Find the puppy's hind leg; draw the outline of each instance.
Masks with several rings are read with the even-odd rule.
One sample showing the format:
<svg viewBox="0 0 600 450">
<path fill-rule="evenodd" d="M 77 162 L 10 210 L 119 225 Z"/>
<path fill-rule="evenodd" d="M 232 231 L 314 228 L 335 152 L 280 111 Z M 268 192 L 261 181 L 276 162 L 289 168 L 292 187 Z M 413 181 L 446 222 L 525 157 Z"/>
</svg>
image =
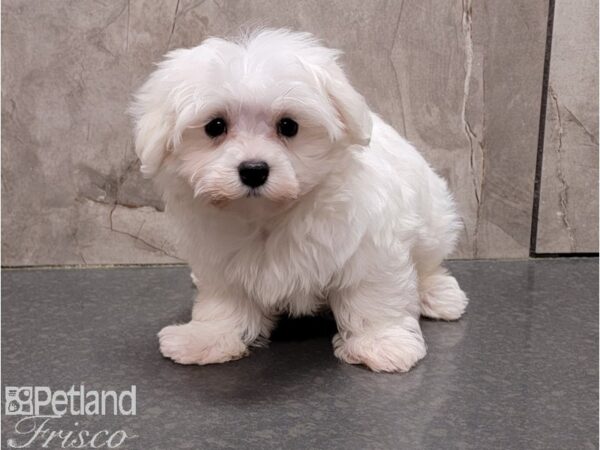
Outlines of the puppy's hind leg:
<svg viewBox="0 0 600 450">
<path fill-rule="evenodd" d="M 446 320 L 457 320 L 462 316 L 468 303 L 468 299 L 466 295 L 459 286 L 457 280 L 447 272 L 448 271 L 440 266 L 435 270 L 425 275 L 420 275 L 419 288 L 421 315 L 431 318 Z"/>
<path fill-rule="evenodd" d="M 413 250 L 413 257 L 418 275 L 418 285 L 421 315 L 429 318 L 447 320 L 457 320 L 463 315 L 468 303 L 468 298 L 459 286 L 457 280 L 441 265 L 454 246 L 447 244 L 454 241 L 451 231 L 440 230 L 437 235 L 431 231 L 429 239 L 419 243 Z"/>
</svg>

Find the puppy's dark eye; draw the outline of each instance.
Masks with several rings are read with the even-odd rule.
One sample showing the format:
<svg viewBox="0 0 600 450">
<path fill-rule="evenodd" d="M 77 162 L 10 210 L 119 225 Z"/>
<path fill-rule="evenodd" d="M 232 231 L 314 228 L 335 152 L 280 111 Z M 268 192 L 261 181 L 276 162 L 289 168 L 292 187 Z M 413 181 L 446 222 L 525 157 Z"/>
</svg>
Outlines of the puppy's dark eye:
<svg viewBox="0 0 600 450">
<path fill-rule="evenodd" d="M 292 119 L 288 118 L 282 118 L 278 123 L 277 128 L 280 135 L 287 137 L 291 137 L 295 136 L 298 132 L 298 123 Z"/>
<path fill-rule="evenodd" d="M 205 127 L 205 132 L 209 137 L 214 138 L 219 136 L 227 132 L 227 125 L 226 121 L 222 118 L 215 118 L 208 123 Z"/>
</svg>

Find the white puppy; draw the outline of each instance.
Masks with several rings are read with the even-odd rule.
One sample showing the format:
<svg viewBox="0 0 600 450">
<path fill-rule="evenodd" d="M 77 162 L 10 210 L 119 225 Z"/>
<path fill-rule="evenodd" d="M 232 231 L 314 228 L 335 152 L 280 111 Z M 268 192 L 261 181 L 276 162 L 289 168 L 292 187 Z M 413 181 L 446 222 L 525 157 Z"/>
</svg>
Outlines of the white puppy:
<svg viewBox="0 0 600 450">
<path fill-rule="evenodd" d="M 427 354 L 419 323 L 419 315 L 448 320 L 460 318 L 468 301 L 455 279 L 439 265 L 454 247 L 460 221 L 445 183 L 411 145 L 369 109 L 363 97 L 352 88 L 337 61 L 340 51 L 324 48 L 312 35 L 281 30 L 261 30 L 234 41 L 211 38 L 198 47 L 171 51 L 139 91 L 132 109 L 136 122 L 136 148 L 145 174 L 156 178 L 168 211 L 175 219 L 181 251 L 190 263 L 199 290 L 190 323 L 165 327 L 159 334 L 161 353 L 182 364 L 220 363 L 246 356 L 249 346 L 266 342 L 279 314 L 304 315 L 330 306 L 340 332 L 332 339 L 336 357 L 352 364 L 364 364 L 375 371 L 406 371 Z"/>
</svg>

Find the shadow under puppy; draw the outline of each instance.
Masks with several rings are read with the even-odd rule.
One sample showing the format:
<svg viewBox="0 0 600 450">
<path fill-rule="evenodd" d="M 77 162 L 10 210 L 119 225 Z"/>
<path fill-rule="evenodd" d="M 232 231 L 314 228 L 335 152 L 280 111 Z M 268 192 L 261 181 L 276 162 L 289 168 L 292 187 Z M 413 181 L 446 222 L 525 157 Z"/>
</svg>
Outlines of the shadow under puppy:
<svg viewBox="0 0 600 450">
<path fill-rule="evenodd" d="M 248 346 L 265 343 L 279 314 L 305 315 L 330 306 L 339 331 L 332 340 L 336 357 L 351 364 L 364 364 L 375 371 L 406 371 L 427 354 L 419 323 L 419 315 L 448 320 L 458 319 L 464 312 L 468 300 L 454 278 L 441 267 L 442 260 L 453 250 L 460 223 L 447 187 L 416 150 L 369 109 L 363 97 L 352 88 L 337 61 L 341 52 L 324 47 L 310 34 L 265 28 L 232 41 L 210 37 L 198 47 L 171 51 L 138 92 L 131 110 L 136 122 L 135 146 L 145 174 L 154 177 L 176 226 L 180 251 L 190 264 L 199 289 L 189 324 L 167 326 L 159 334 L 161 353 L 181 364 L 221 363 L 248 355 Z"/>
</svg>

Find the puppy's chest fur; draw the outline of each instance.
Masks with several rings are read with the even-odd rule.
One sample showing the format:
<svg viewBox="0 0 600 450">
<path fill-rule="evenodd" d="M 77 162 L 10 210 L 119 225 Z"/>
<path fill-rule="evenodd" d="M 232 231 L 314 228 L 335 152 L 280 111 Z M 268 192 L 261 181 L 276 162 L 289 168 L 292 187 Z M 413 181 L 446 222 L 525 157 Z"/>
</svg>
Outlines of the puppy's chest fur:
<svg viewBox="0 0 600 450">
<path fill-rule="evenodd" d="M 360 255 L 372 246 L 372 240 L 367 239 L 372 218 L 379 215 L 382 202 L 373 201 L 373 190 L 362 190 L 353 185 L 360 171 L 358 167 L 353 172 L 354 176 L 338 177 L 331 175 L 326 182 L 294 206 L 271 219 L 258 220 L 253 222 L 209 206 L 199 208 L 191 202 L 175 202 L 173 212 L 184 227 L 183 249 L 196 277 L 205 279 L 203 284 L 214 284 L 233 290 L 268 308 L 300 314 L 312 313 L 323 304 L 331 291 L 358 279 L 357 274 L 362 268 Z"/>
<path fill-rule="evenodd" d="M 251 238 L 240 241 L 240 246 L 225 259 L 225 275 L 231 283 L 237 284 L 253 299 L 268 306 L 294 313 L 311 313 L 323 302 L 332 279 L 341 268 L 341 264 L 330 254 L 335 250 L 325 242 L 320 241 L 312 232 L 297 234 L 285 226 L 273 227 L 266 225 L 257 227 L 251 234 Z"/>
<path fill-rule="evenodd" d="M 229 287 L 241 290 L 245 295 L 268 308 L 298 314 L 313 313 L 325 303 L 328 291 L 340 278 L 349 260 L 359 246 L 362 234 L 345 221 L 332 221 L 330 216 L 323 218 L 307 214 L 301 220 L 291 217 L 282 222 L 255 224 L 212 223 L 203 231 L 196 230 L 199 241 L 195 257 L 191 257 L 194 273 L 211 277 L 213 281 L 220 278 Z M 210 255 L 210 258 L 199 258 L 198 255 Z"/>
</svg>

